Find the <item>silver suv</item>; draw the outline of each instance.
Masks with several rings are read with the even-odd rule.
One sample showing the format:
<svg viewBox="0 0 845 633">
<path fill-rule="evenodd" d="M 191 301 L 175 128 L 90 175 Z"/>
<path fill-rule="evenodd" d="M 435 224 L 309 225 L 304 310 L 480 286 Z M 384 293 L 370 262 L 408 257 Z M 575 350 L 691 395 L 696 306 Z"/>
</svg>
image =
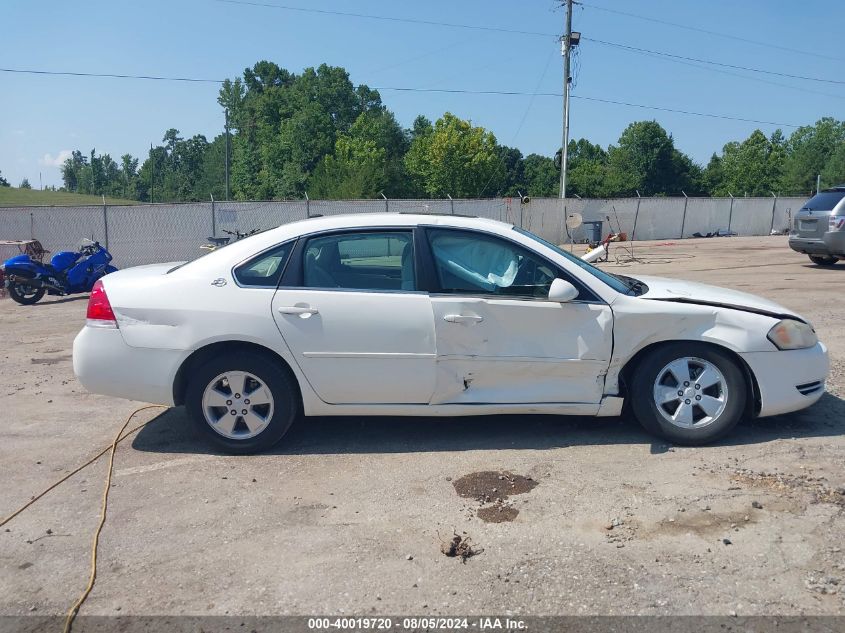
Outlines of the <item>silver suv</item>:
<svg viewBox="0 0 845 633">
<path fill-rule="evenodd" d="M 807 254 L 814 263 L 820 265 L 833 265 L 840 259 L 845 259 L 845 185 L 840 185 L 819 192 L 804 205 L 795 216 L 789 237 L 789 246 L 795 251 Z"/>
</svg>

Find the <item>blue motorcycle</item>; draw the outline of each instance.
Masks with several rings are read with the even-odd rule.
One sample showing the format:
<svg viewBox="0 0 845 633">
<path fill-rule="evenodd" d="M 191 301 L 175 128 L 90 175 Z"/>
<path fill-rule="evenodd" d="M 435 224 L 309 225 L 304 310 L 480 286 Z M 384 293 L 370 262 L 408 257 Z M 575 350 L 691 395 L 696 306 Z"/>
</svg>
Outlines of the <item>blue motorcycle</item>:
<svg viewBox="0 0 845 633">
<path fill-rule="evenodd" d="M 78 293 L 90 292 L 95 282 L 105 275 L 118 270 L 109 264 L 113 256 L 97 242 L 91 242 L 83 245 L 78 251 L 60 251 L 51 258 L 50 264 L 44 264 L 25 254 L 16 256 L 6 260 L 2 267 L 5 278 L 4 284 L 13 300 L 22 305 L 36 304 L 46 293 L 53 295 L 66 295 Z"/>
</svg>

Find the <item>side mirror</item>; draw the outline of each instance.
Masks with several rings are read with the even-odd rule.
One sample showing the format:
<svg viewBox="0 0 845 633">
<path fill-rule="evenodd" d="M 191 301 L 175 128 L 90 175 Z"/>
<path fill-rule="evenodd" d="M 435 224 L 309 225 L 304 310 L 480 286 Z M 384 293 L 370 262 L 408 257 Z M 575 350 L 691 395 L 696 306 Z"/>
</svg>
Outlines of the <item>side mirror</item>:
<svg viewBox="0 0 845 633">
<path fill-rule="evenodd" d="M 550 287 L 548 297 L 549 301 L 564 303 L 574 300 L 579 295 L 577 288 L 572 284 L 560 278 L 555 278 Z"/>
</svg>

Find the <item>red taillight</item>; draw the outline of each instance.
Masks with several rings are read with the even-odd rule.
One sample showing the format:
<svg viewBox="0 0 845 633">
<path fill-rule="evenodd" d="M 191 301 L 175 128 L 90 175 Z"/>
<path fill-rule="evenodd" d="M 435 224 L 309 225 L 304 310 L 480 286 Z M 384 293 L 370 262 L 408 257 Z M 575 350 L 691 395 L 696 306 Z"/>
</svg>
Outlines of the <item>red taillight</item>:
<svg viewBox="0 0 845 633">
<path fill-rule="evenodd" d="M 97 327 L 117 327 L 117 322 L 101 280 L 98 280 L 94 285 L 90 294 L 87 312 L 87 325 Z"/>
</svg>

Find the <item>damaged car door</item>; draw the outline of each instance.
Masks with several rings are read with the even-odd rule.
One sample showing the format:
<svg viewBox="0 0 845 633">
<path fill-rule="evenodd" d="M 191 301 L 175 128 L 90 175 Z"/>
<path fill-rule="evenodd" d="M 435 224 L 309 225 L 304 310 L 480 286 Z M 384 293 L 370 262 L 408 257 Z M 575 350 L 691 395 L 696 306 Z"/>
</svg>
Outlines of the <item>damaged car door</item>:
<svg viewBox="0 0 845 633">
<path fill-rule="evenodd" d="M 429 227 L 426 231 L 436 286 L 431 295 L 437 346 L 435 388 L 431 403 L 600 403 L 603 394 L 605 374 L 611 357 L 613 317 L 610 307 L 586 288 L 544 257 L 514 242 L 482 232 Z M 560 278 L 573 284 L 579 293 L 573 300 L 561 302 L 548 300 L 553 280 Z"/>
</svg>

